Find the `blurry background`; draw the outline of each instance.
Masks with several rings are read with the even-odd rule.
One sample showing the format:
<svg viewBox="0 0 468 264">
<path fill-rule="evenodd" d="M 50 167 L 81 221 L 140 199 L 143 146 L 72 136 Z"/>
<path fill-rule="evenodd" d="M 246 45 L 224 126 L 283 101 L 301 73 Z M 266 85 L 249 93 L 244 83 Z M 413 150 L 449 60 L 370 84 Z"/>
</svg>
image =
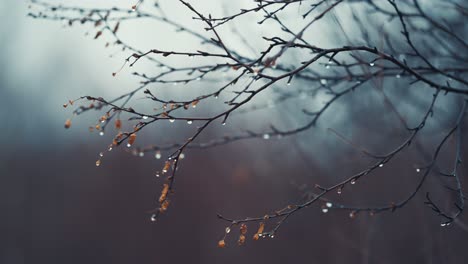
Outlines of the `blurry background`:
<svg viewBox="0 0 468 264">
<path fill-rule="evenodd" d="M 98 155 L 111 142 L 111 135 L 98 136 L 87 129 L 100 114 L 90 113 L 73 119 L 72 129 L 64 130 L 63 123 L 72 113 L 61 104 L 83 95 L 113 97 L 135 88 L 138 82 L 127 67 L 115 78 L 110 75 L 121 66 L 128 53 L 105 47 L 105 38 L 94 40 L 94 32 L 90 26 L 65 26 L 60 22 L 38 20 L 27 17 L 28 5 L 27 1 L 3 0 L 0 4 L 0 147 L 0 209 L 0 263 L 305 263 L 463 263 L 468 258 L 466 213 L 456 224 L 446 228 L 440 227 L 440 219 L 423 205 L 424 191 L 406 207 L 396 212 L 370 216 L 362 214 L 351 220 L 346 212 L 321 213 L 320 205 L 304 210 L 288 220 L 274 239 L 248 241 L 242 248 L 236 245 L 237 229 L 227 238 L 228 248 L 218 249 L 215 244 L 223 236 L 226 223 L 217 219 L 216 212 L 234 218 L 262 215 L 300 200 L 303 192 L 317 183 L 328 185 L 364 168 L 369 162 L 328 132 L 327 128 L 332 127 L 366 147 L 380 151 L 389 150 L 406 136 L 397 118 L 385 108 L 379 93 L 366 90 L 352 94 L 346 103 L 339 103 L 321 119 L 318 127 L 292 138 L 247 141 L 204 150 L 189 150 L 180 169 L 175 195 L 169 211 L 156 224 L 150 221 L 147 211 L 153 207 L 160 192 L 161 180 L 153 176 L 162 163 L 151 155 L 137 157 L 120 150 L 107 153 L 100 168 L 94 166 Z M 384 205 L 403 198 L 413 189 L 419 178 L 414 168 L 430 160 L 417 149 L 409 149 L 373 176 L 351 188 L 340 197 L 331 197 L 353 204 Z M 226 134 L 235 134 L 246 127 L 262 131 L 271 123 L 292 127 L 302 123 L 295 102 L 278 108 L 268 109 L 244 116 L 234 117 L 227 126 L 214 125 L 205 138 L 219 138 Z M 123 28 L 126 38 L 143 50 L 155 47 L 179 50 L 192 50 L 186 39 L 167 27 L 142 23 Z M 437 107 L 435 115 L 420 138 L 425 153 L 432 153 L 434 145 L 454 122 L 460 101 L 448 94 Z M 405 90 L 406 86 L 390 83 L 396 104 L 415 124 L 431 99 Z M 146 143 L 171 142 L 191 134 L 185 123 L 151 128 L 137 141 Z M 189 14 L 175 2 L 163 1 L 167 13 L 181 23 L 202 32 L 200 23 L 193 23 Z M 91 7 L 132 6 L 135 1 L 62 1 Z M 424 186 L 450 203 L 450 196 L 442 189 L 440 180 L 432 176 Z M 223 5 L 206 0 L 193 2 L 204 11 L 223 15 Z M 324 26 L 311 30 L 318 43 L 334 43 L 334 34 L 326 35 Z M 259 29 L 239 24 L 246 37 L 271 34 L 268 27 Z M 188 88 L 167 86 L 158 88 L 161 94 L 184 94 Z M 222 1 L 226 10 L 233 11 L 249 1 Z M 444 157 L 449 163 L 454 152 L 452 143 Z M 252 45 L 262 47 L 262 40 L 252 37 Z M 152 68 L 143 64 L 135 69 L 150 72 Z M 461 165 L 461 172 L 466 180 L 466 165 Z M 272 95 L 266 94 L 261 100 L 268 101 Z M 240 46 L 240 52 L 249 52 Z M 257 226 L 250 226 L 251 233 Z"/>
</svg>

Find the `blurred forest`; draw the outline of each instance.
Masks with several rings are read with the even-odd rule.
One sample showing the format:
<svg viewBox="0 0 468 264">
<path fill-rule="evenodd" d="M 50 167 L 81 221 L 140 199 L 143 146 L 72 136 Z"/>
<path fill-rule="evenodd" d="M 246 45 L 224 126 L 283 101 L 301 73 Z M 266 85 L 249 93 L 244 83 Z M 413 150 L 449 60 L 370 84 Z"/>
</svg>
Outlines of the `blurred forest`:
<svg viewBox="0 0 468 264">
<path fill-rule="evenodd" d="M 457 157 L 463 162 L 455 166 L 462 187 L 466 184 L 468 149 L 466 117 L 461 114 L 467 98 L 468 45 L 467 6 L 464 1 L 419 0 L 428 17 L 454 27 L 438 36 L 434 26 L 417 20 L 413 26 L 424 28 L 415 39 L 438 69 L 454 69 L 452 79 L 439 72 L 427 78 L 446 88 L 437 90 L 399 70 L 378 76 L 333 104 L 311 128 L 291 136 L 276 135 L 269 125 L 274 124 L 282 130 L 300 126 L 310 118 L 302 109 L 317 109 L 331 99 L 326 92 L 312 92 L 317 83 L 319 90 L 335 84 L 326 60 L 317 63 L 318 80 L 312 81 L 298 77 L 282 80 L 231 114 L 223 126 L 221 117 L 204 130 L 197 142 L 208 142 L 254 131 L 250 138 L 208 148 L 185 149 L 169 209 L 153 223 L 149 211 L 157 207 L 164 178 L 155 176 L 171 151 L 162 149 L 162 159 L 155 158 L 158 152 L 138 148 L 154 144 L 163 146 L 182 142 L 193 135 L 196 123 L 188 125 L 185 119 L 158 123 L 139 132 L 135 148 L 125 148 L 126 142 L 111 152 L 107 150 L 115 135 L 112 125 L 100 136 L 98 131 L 89 132 L 105 111 L 90 111 L 74 117 L 72 113 L 80 101 L 64 109 L 63 104 L 82 96 L 110 99 L 138 88 L 142 78 L 132 72 L 155 74 L 161 67 L 143 59 L 130 68 L 128 64 L 118 71 L 133 51 L 114 44 L 111 33 L 96 37 L 100 27 L 92 23 L 69 23 L 68 19 L 54 19 L 55 14 L 79 18 L 81 13 L 69 9 L 60 14 L 60 8 L 66 6 L 94 9 L 129 9 L 138 2 L 138 10 L 151 10 L 157 2 L 168 17 L 190 29 L 211 38 L 202 21 L 192 19 L 194 13 L 178 1 L 83 1 L 26 1 L 4 0 L 0 2 L 0 111 L 1 131 L 0 172 L 1 178 L 0 263 L 197 263 L 467 263 L 468 223 L 465 210 L 451 220 L 428 207 L 426 192 L 441 209 L 451 215 L 457 212 L 458 188 L 440 172 L 450 172 Z M 387 1 L 349 0 L 333 9 L 302 35 L 318 46 L 337 47 L 355 44 L 386 50 L 407 48 L 398 16 L 391 20 L 381 14 L 369 11 L 374 2 L 392 11 Z M 324 199 L 290 216 L 272 238 L 251 240 L 259 224 L 247 222 L 249 229 L 245 245 L 237 246 L 238 225 L 227 236 L 225 249 L 216 247 L 229 223 L 218 218 L 217 214 L 234 219 L 263 216 L 289 205 L 302 204 L 321 191 L 314 186 L 331 186 L 373 165 L 375 159 L 364 154 L 368 150 L 373 153 L 387 153 L 403 142 L 411 134 L 404 125 L 417 126 L 429 108 L 431 113 L 412 144 L 374 170 L 370 176 L 346 185 L 340 194 L 333 190 Z M 163 21 L 135 17 L 120 24 L 119 35 L 139 50 L 214 51 L 190 34 L 176 30 Z M 268 46 L 262 36 L 289 36 L 272 20 L 259 25 L 263 14 L 255 13 L 231 21 L 219 29 L 226 43 L 240 54 L 257 55 Z M 185 100 L 213 90 L 224 80 L 232 79 L 234 73 L 220 71 L 214 77 L 188 83 L 153 83 L 152 92 L 166 99 Z M 203 14 L 224 17 L 259 3 L 251 0 L 227 1 L 187 1 Z M 287 7 L 277 16 L 296 33 L 309 20 L 301 18 L 314 2 L 329 6 L 340 1 L 307 1 Z M 354 210 L 363 207 L 384 207 L 404 199 L 415 190 L 444 137 L 447 141 L 440 149 L 439 158 L 421 188 L 408 203 L 394 211 Z M 223 101 L 231 99 L 233 92 L 197 103 L 196 114 L 209 116 L 219 112 Z M 141 93 L 132 98 L 131 105 L 138 111 L 151 112 L 156 103 Z M 277 63 L 297 68 L 310 53 L 293 51 Z M 197 59 L 172 55 L 165 58 L 168 64 L 189 67 L 198 63 Z M 382 32 L 401 40 L 390 49 Z M 367 67 L 375 69 L 381 61 L 373 61 L 371 56 L 363 56 Z M 328 200 L 351 207 L 326 209 Z M 403 1 L 397 1 L 405 13 L 415 11 Z M 64 121 L 71 118 L 71 129 L 64 130 Z M 320 6 L 311 13 L 312 17 L 325 10 Z M 202 58 L 203 63 L 218 63 L 213 58 Z M 277 221 L 273 218 L 266 226 L 272 229 Z M 435 104 L 431 107 L 436 91 L 440 91 Z M 444 43 L 454 35 L 461 39 Z M 242 80 L 238 88 L 249 82 Z M 458 124 L 453 134 L 448 134 Z"/>
</svg>

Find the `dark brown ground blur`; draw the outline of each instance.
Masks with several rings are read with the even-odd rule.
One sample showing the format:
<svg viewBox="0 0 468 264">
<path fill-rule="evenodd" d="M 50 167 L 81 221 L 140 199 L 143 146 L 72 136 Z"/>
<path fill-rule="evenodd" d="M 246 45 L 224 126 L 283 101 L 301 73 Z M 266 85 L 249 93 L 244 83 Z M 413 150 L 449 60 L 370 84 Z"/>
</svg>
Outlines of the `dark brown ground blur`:
<svg viewBox="0 0 468 264">
<path fill-rule="evenodd" d="M 456 224 L 447 228 L 439 227 L 439 220 L 423 203 L 423 195 L 419 195 L 409 206 L 396 212 L 373 216 L 360 215 L 352 221 L 345 213 L 322 213 L 317 205 L 290 218 L 274 239 L 266 239 L 255 242 L 250 240 L 242 247 L 236 246 L 236 230 L 232 231 L 225 249 L 216 249 L 216 243 L 223 234 L 225 225 L 215 217 L 217 212 L 234 217 L 255 216 L 297 200 L 299 196 L 291 180 L 312 185 L 317 181 L 327 183 L 327 174 L 343 173 L 358 168 L 340 166 L 325 170 L 314 165 L 313 158 L 307 166 L 300 160 L 283 162 L 281 143 L 274 145 L 259 143 L 223 147 L 207 151 L 191 151 L 180 171 L 175 197 L 169 211 L 156 223 L 151 223 L 145 211 L 151 208 L 160 189 L 159 181 L 152 175 L 155 161 L 153 157 L 137 158 L 124 153 L 115 153 L 105 159 L 100 168 L 93 165 L 97 147 L 87 145 L 85 136 L 81 141 L 70 145 L 66 139 L 38 148 L 21 145 L 2 149 L 1 186 L 2 205 L 0 257 L 2 263 L 264 263 L 464 263 L 466 259 L 467 231 Z M 357 184 L 348 190 L 360 193 L 343 196 L 359 201 L 386 201 L 383 197 L 401 197 L 415 184 L 417 175 L 409 171 L 404 160 L 390 165 L 373 179 Z M 47 128 L 55 133 L 62 133 L 61 128 Z M 350 162 L 337 160 L 341 164 Z"/>
</svg>

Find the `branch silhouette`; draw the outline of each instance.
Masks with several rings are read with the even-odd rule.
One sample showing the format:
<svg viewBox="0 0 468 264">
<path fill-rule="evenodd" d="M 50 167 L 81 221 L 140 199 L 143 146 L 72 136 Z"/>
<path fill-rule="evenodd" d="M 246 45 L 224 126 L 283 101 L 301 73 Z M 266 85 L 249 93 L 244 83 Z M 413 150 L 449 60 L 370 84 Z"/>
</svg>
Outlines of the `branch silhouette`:
<svg viewBox="0 0 468 264">
<path fill-rule="evenodd" d="M 460 174 L 463 132 L 468 92 L 468 45 L 464 36 L 467 8 L 455 1 L 446 1 L 433 4 L 453 11 L 452 20 L 444 19 L 431 12 L 418 0 L 405 1 L 347 0 L 254 0 L 251 5 L 233 13 L 218 17 L 203 13 L 196 3 L 179 0 L 179 5 L 193 15 L 192 19 L 202 25 L 198 28 L 185 26 L 167 14 L 159 1 L 140 0 L 127 8 L 91 8 L 57 5 L 52 2 L 31 0 L 30 17 L 37 19 L 63 21 L 68 26 L 79 24 L 88 25 L 95 40 L 106 38 L 106 46 L 117 46 L 126 57 L 121 68 L 111 74 L 115 76 L 143 61 L 149 62 L 156 67 L 154 71 L 132 73 L 141 80 L 137 87 L 112 99 L 88 95 L 67 102 L 63 107 L 74 106 L 73 117 L 92 111 L 98 111 L 101 116 L 90 128 L 102 134 L 106 131 L 117 131 L 108 151 L 125 144 L 134 155 L 142 155 L 147 152 L 156 153 L 156 158 L 163 158 L 162 153 L 168 153 L 163 166 L 157 174 L 165 178 L 157 207 L 150 211 L 152 220 L 156 221 L 169 207 L 170 199 L 174 195 L 176 174 L 188 149 L 205 149 L 250 139 L 268 139 L 274 137 L 292 137 L 327 122 L 322 116 L 336 105 L 349 99 L 350 95 L 369 86 L 381 87 L 383 83 L 398 79 L 403 80 L 407 90 L 416 91 L 430 101 L 415 127 L 411 127 L 385 95 L 386 107 L 398 115 L 407 137 L 384 154 L 375 153 L 367 147 L 356 144 L 333 129 L 329 130 L 342 141 L 373 161 L 370 165 L 329 186 L 317 185 L 304 202 L 291 204 L 279 210 L 251 218 L 232 218 L 217 214 L 228 225 L 218 246 L 226 246 L 225 238 L 235 226 L 240 228 L 239 244 L 245 243 L 247 224 L 258 223 L 258 229 L 253 236 L 254 241 L 265 236 L 273 238 L 289 217 L 304 209 L 317 205 L 324 212 L 344 210 L 353 218 L 364 212 L 372 214 L 395 211 L 407 205 L 421 190 L 428 177 L 434 172 L 451 179 L 449 190 L 456 194 L 455 211 L 446 211 L 427 193 L 426 204 L 443 219 L 442 226 L 450 225 L 463 213 L 466 198 Z M 416 185 L 408 195 L 382 206 L 368 205 L 353 206 L 335 202 L 328 198 L 330 193 L 342 193 L 348 186 L 364 180 L 401 154 L 404 150 L 412 147 L 436 111 L 441 97 L 447 95 L 455 97 L 458 118 L 444 120 L 453 123 L 438 144 L 433 145 L 430 163 L 415 170 L 421 175 Z M 281 108 L 281 104 L 304 97 L 310 100 L 317 98 L 318 94 L 324 94 L 326 99 L 320 106 L 301 109 L 300 125 L 284 128 L 273 123 L 265 131 L 253 131 L 247 128 L 243 132 L 205 141 L 199 139 L 215 123 L 226 124 L 230 119 L 245 116 L 260 109 Z M 182 34 L 187 34 L 200 42 L 201 48 L 193 50 L 189 44 L 186 50 L 167 50 L 156 47 L 145 51 L 128 43 L 119 32 L 125 23 L 144 19 L 160 23 Z M 141 130 L 166 122 L 183 122 L 196 127 L 188 139 L 166 144 L 149 144 L 140 147 L 134 146 Z M 153 89 L 155 85 L 181 84 L 190 87 L 202 83 L 217 87 L 211 92 L 200 92 L 194 97 L 182 100 L 175 98 L 166 99 Z M 253 46 L 234 23 L 245 18 L 252 27 L 261 27 L 266 24 L 278 30 L 258 37 L 263 43 L 262 47 Z M 315 27 L 323 27 L 324 21 L 335 24 L 330 34 L 335 35 L 341 44 L 322 46 L 308 32 Z M 456 139 L 456 150 L 452 168 L 447 172 L 437 164 L 443 150 L 453 135 Z M 197 117 L 191 109 L 220 97 L 227 99 L 211 114 Z M 242 49 L 231 44 L 223 29 L 230 26 L 234 28 L 231 38 L 237 38 L 251 54 L 243 55 Z M 153 112 L 137 110 L 136 95 L 153 104 Z M 190 58 L 194 65 L 174 66 L 166 60 L 173 57 Z M 387 31 L 377 24 L 370 23 L 364 15 L 374 16 L 393 25 Z M 268 91 L 276 95 L 269 103 L 256 101 Z M 351 33 L 343 21 L 356 25 Z M 72 127 L 70 118 L 65 124 L 66 129 Z M 288 26 L 292 19 L 299 27 Z M 350 15 L 339 10 L 350 9 Z M 419 141 L 418 146 L 430 147 Z M 95 164 L 101 165 L 101 157 Z M 292 11 L 296 17 L 288 16 Z M 307 10 L 296 11 L 300 7 Z"/>
</svg>

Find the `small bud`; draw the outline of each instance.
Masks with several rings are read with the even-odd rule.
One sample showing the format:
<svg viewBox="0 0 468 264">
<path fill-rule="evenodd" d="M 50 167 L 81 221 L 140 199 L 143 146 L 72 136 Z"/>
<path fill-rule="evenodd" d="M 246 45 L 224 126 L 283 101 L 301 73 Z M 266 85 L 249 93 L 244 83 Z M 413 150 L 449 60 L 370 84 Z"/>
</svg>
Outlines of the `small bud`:
<svg viewBox="0 0 468 264">
<path fill-rule="evenodd" d="M 267 67 L 270 67 L 276 65 L 276 60 L 273 56 L 273 58 L 268 58 L 264 61 L 264 65 Z"/>
<path fill-rule="evenodd" d="M 238 245 L 243 245 L 245 243 L 245 239 L 246 239 L 245 235 L 242 234 L 239 236 Z"/>
<path fill-rule="evenodd" d="M 167 198 L 161 205 L 161 206 L 159 210 L 161 213 L 165 212 L 168 208 L 170 202 Z"/>
<path fill-rule="evenodd" d="M 261 234 L 263 233 L 265 225 L 263 222 L 260 222 L 259 227 L 256 233 L 253 237 L 254 240 L 258 240 L 260 235 Z"/>
<path fill-rule="evenodd" d="M 166 173 L 170 168 L 171 163 L 168 161 L 166 161 L 162 171 L 164 172 L 162 173 Z"/>
<path fill-rule="evenodd" d="M 136 138 L 136 134 L 134 133 L 133 133 L 129 136 L 128 143 L 129 145 L 133 145 L 134 141 L 135 143 Z"/>
<path fill-rule="evenodd" d="M 94 39 L 98 39 L 102 34 L 102 31 L 98 31 L 95 36 Z"/>
<path fill-rule="evenodd" d="M 65 128 L 68 129 L 71 127 L 71 119 L 67 119 L 64 125 Z"/>
<path fill-rule="evenodd" d="M 115 122 L 115 128 L 118 130 L 120 130 L 122 125 L 122 123 L 120 119 L 117 119 Z"/>
<path fill-rule="evenodd" d="M 241 224 L 240 228 L 240 232 L 243 236 L 244 235 L 247 233 L 247 225 L 243 224 Z"/>
<path fill-rule="evenodd" d="M 163 187 L 163 191 L 162 189 L 161 195 L 159 199 L 159 202 L 162 203 L 165 201 L 169 190 L 169 186 L 168 184 L 164 184 Z"/>
<path fill-rule="evenodd" d="M 218 247 L 220 248 L 224 248 L 226 245 L 224 239 L 222 241 L 221 239 L 218 243 Z"/>
</svg>

